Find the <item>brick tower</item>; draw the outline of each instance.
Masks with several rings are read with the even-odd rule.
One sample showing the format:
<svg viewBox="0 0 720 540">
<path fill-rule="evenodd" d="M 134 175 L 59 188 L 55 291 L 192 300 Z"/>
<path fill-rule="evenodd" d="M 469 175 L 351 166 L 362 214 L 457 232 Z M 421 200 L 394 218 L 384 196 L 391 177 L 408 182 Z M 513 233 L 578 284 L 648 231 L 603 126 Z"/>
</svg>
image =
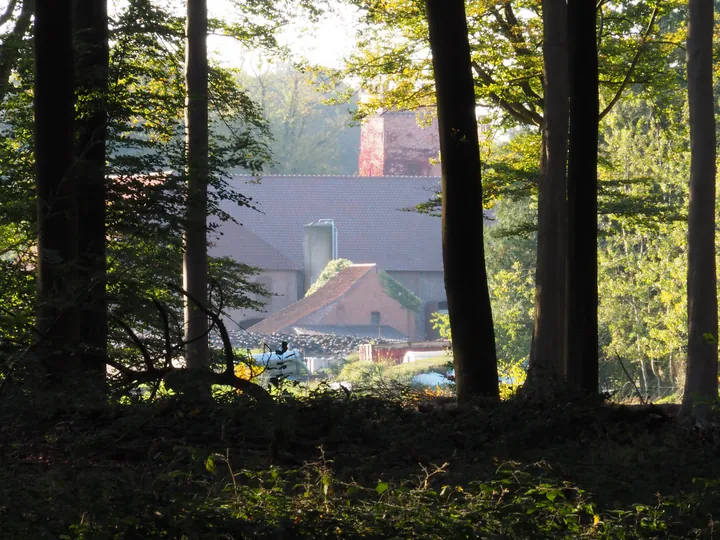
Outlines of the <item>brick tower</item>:
<svg viewBox="0 0 720 540">
<path fill-rule="evenodd" d="M 359 176 L 440 176 L 440 164 L 430 164 L 430 159 L 439 159 L 439 142 L 437 121 L 425 128 L 418 126 L 416 119 L 416 113 L 411 111 L 386 111 L 367 119 L 362 125 L 359 164 Z"/>
</svg>

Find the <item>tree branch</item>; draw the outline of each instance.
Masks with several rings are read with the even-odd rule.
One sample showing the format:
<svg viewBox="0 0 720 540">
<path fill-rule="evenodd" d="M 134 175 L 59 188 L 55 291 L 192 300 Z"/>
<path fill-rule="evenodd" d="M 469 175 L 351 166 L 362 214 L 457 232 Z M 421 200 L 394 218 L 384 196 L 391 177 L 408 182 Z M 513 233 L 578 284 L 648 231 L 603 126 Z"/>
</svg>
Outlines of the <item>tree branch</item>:
<svg viewBox="0 0 720 540">
<path fill-rule="evenodd" d="M 224 324 L 219 315 L 201 304 L 191 295 L 184 289 L 168 282 L 168 287 L 180 293 L 186 297 L 192 302 L 204 313 L 209 316 L 218 329 L 220 333 L 225 355 L 225 372 L 221 374 L 213 373 L 209 374 L 209 379 L 216 384 L 231 386 L 246 393 L 255 399 L 260 403 L 266 405 L 273 405 L 274 403 L 271 397 L 264 388 L 254 383 L 238 378 L 234 373 L 235 358 L 228 332 Z"/>
<path fill-rule="evenodd" d="M 599 120 L 603 119 L 617 102 L 628 85 L 647 43 L 647 39 L 655 23 L 655 21 L 659 12 L 659 6 L 656 6 L 653 11 L 650 21 L 645 31 L 641 37 L 640 44 L 627 71 L 623 81 L 612 99 L 599 116 Z"/>
<path fill-rule="evenodd" d="M 0 46 L 0 102 L 2 102 L 7 92 L 10 77 L 19 57 L 18 50 L 19 42 L 25 35 L 30 27 L 31 17 L 34 11 L 34 0 L 24 0 L 20 14 L 11 32 L 5 38 Z"/>
<path fill-rule="evenodd" d="M 1 26 L 8 22 L 12 16 L 14 11 L 17 4 L 17 0 L 10 0 L 6 8 L 4 13 L 0 17 L 0 26 Z"/>
<path fill-rule="evenodd" d="M 143 357 L 148 372 L 156 370 L 151 356 L 147 348 L 128 324 L 118 317 L 110 313 L 110 317 L 117 322 L 128 335 L 133 342 L 140 351 Z"/>
<path fill-rule="evenodd" d="M 514 104 L 504 99 L 494 92 L 490 92 L 489 95 L 492 101 L 504 110 L 514 118 L 524 124 L 530 124 L 541 125 L 544 117 L 520 104 Z M 487 72 L 475 61 L 470 64 L 480 80 L 485 86 L 489 86 L 497 84 Z"/>
</svg>

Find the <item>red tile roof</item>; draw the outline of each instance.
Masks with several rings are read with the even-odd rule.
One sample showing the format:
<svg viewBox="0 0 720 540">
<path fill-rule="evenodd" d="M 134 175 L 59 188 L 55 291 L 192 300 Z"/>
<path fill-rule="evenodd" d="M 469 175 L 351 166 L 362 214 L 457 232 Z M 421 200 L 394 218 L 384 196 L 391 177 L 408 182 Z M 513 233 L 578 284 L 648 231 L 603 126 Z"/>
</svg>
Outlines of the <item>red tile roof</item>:
<svg viewBox="0 0 720 540">
<path fill-rule="evenodd" d="M 217 244 L 222 250 L 245 255 L 241 261 L 268 270 L 283 270 L 303 268 L 303 251 L 304 225 L 325 218 L 334 220 L 338 233 L 338 257 L 348 259 L 356 263 L 376 263 L 378 267 L 390 271 L 443 271 L 441 233 L 441 222 L 439 218 L 403 210 L 430 200 L 439 186 L 439 177 L 298 176 L 264 176 L 259 183 L 254 183 L 252 176 L 235 176 L 230 182 L 232 187 L 249 198 L 262 213 L 246 207 L 240 208 L 231 203 L 222 203 L 223 209 L 266 243 L 285 256 L 286 261 L 280 261 L 268 254 L 244 249 L 237 224 L 226 223 L 221 227 L 225 234 Z"/>
<path fill-rule="evenodd" d="M 268 334 L 280 332 L 304 318 L 336 301 L 345 294 L 368 273 L 376 268 L 375 264 L 364 264 L 346 267 L 313 294 L 302 299 L 271 315 L 259 323 L 249 328 L 248 331 Z"/>
</svg>

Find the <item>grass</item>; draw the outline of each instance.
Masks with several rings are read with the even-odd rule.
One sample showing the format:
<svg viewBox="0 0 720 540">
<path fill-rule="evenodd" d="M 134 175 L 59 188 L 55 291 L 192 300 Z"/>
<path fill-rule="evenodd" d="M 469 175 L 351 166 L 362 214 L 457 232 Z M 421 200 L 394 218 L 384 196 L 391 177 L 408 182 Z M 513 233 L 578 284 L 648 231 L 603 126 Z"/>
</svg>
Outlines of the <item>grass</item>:
<svg viewBox="0 0 720 540">
<path fill-rule="evenodd" d="M 206 405 L 184 403 L 172 397 L 148 404 L 88 406 L 73 410 L 63 409 L 62 400 L 29 399 L 23 392 L 6 392 L 0 404 L 0 462 L 0 519 L 3 539 L 218 538 L 508 538 L 717 538 L 713 517 L 720 502 L 719 432 L 698 432 L 680 422 L 664 420 L 635 407 L 619 407 L 562 397 L 544 402 L 516 400 L 461 408 L 424 398 L 408 388 L 389 399 L 338 392 L 317 393 L 307 398 L 281 398 L 276 411 L 259 409 L 241 395 Z"/>
<path fill-rule="evenodd" d="M 387 368 L 386 373 L 391 377 L 412 377 L 419 374 L 426 373 L 434 371 L 444 373 L 451 369 L 446 366 L 452 361 L 447 355 L 442 355 L 435 357 L 425 358 L 414 362 L 395 365 Z"/>
</svg>

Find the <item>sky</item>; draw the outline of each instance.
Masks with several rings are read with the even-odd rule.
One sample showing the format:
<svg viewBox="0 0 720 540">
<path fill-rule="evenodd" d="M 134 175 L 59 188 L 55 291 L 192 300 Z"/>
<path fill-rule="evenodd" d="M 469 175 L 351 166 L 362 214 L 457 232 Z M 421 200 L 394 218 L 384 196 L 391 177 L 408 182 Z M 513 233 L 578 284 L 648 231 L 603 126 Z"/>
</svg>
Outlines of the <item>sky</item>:
<svg viewBox="0 0 720 540">
<path fill-rule="evenodd" d="M 333 67 L 340 67 L 342 58 L 350 52 L 354 45 L 355 22 L 354 9 L 347 6 L 337 6 L 338 13 L 326 17 L 317 24 L 311 24 L 307 19 L 298 19 L 282 31 L 278 37 L 281 44 L 291 46 L 294 55 L 302 56 L 312 63 Z M 240 67 L 243 61 L 257 62 L 258 57 L 257 53 L 245 49 L 233 39 L 216 36 L 209 36 L 208 44 L 209 50 L 216 53 L 221 62 L 231 67 Z M 223 16 L 232 19 L 232 13 L 236 8 L 227 0 L 208 0 L 209 16 Z"/>
<path fill-rule="evenodd" d="M 329 67 L 340 67 L 344 56 L 353 49 L 356 23 L 355 8 L 338 3 L 335 7 L 336 13 L 326 17 L 317 24 L 312 24 L 306 18 L 298 18 L 290 25 L 282 30 L 278 38 L 279 44 L 290 46 L 295 56 L 302 57 L 315 64 L 319 64 Z M 259 55 L 257 51 L 250 51 L 231 38 L 211 35 L 208 39 L 208 50 L 226 66 L 240 68 L 250 63 L 256 65 Z M 237 9 L 230 0 L 208 0 L 208 13 L 209 17 L 222 18 L 231 21 Z M 165 0 L 166 5 L 170 5 L 180 16 L 185 8 L 185 2 L 181 0 Z M 121 8 L 126 0 L 110 0 L 109 9 L 111 14 Z M 1 5 L 7 0 L 0 0 Z"/>
</svg>

